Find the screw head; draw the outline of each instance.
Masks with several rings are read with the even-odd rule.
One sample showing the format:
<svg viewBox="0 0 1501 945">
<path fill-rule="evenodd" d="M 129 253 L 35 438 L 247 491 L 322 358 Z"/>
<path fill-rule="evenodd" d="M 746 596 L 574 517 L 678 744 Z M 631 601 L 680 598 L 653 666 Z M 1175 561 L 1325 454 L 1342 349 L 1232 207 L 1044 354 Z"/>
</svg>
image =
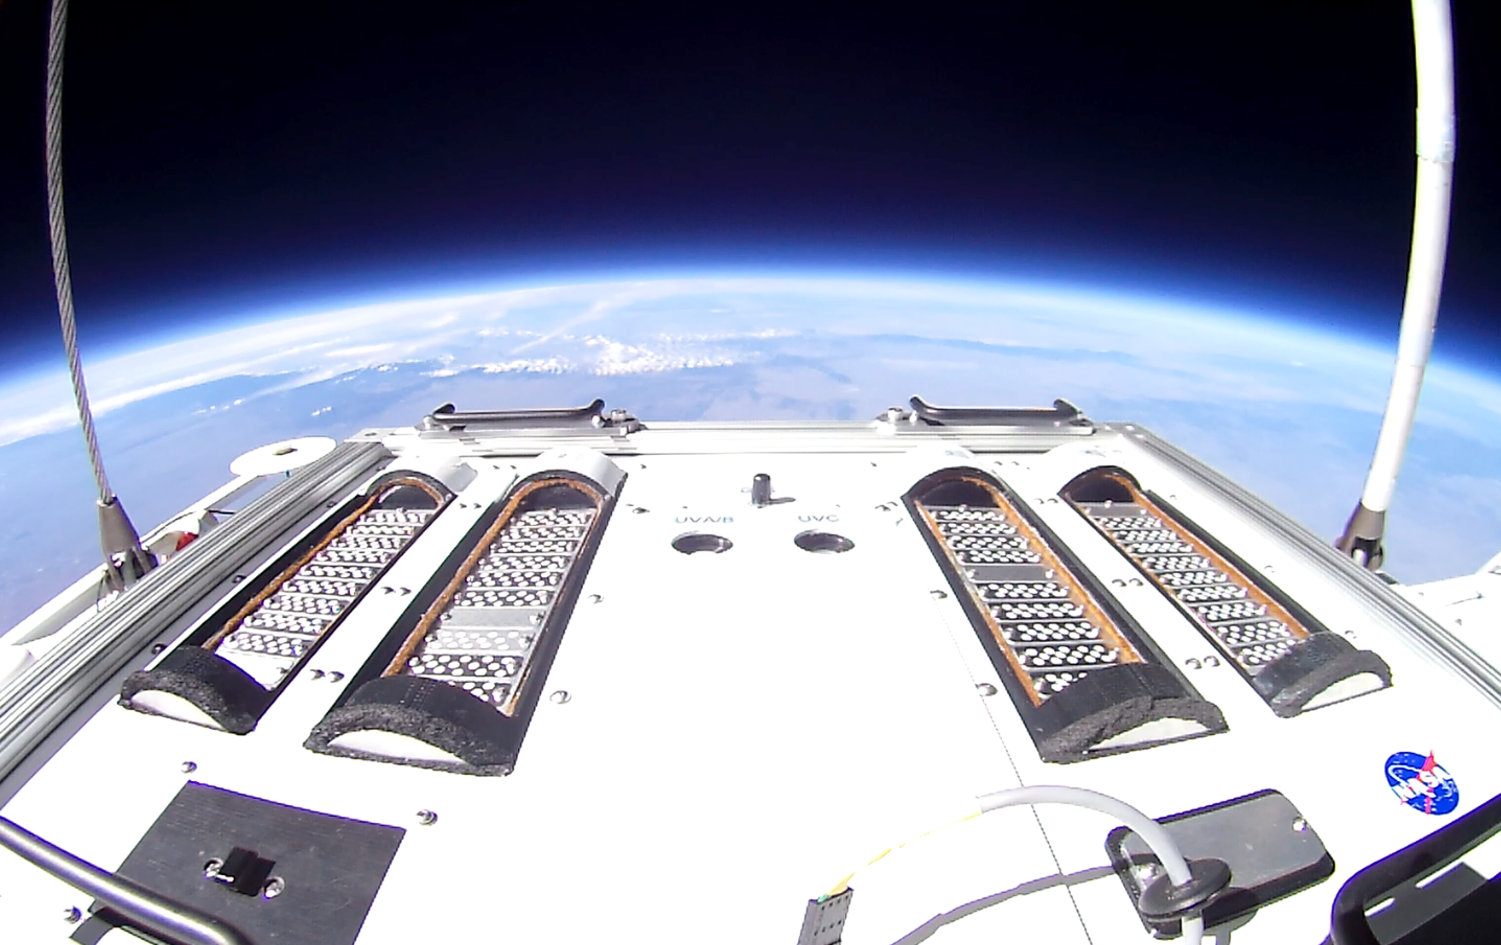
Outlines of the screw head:
<svg viewBox="0 0 1501 945">
<path fill-rule="evenodd" d="M 218 858 L 213 858 L 206 862 L 203 869 L 203 875 L 207 878 L 212 878 L 218 875 L 219 871 L 223 864 L 222 860 Z"/>
<path fill-rule="evenodd" d="M 565 704 L 571 700 L 571 694 L 565 690 L 557 690 L 550 694 L 549 698 L 552 703 L 559 704 Z"/>
<path fill-rule="evenodd" d="M 1308 830 L 1308 825 L 1305 819 L 1301 817 L 1298 817 L 1293 820 L 1291 825 L 1293 830 L 1296 832 L 1304 832 Z"/>
<path fill-rule="evenodd" d="M 166 649 L 166 644 L 162 643 L 157 643 L 152 645 L 150 652 L 154 655 L 160 654 L 162 652 Z"/>
<path fill-rule="evenodd" d="M 269 899 L 274 899 L 284 891 L 285 887 L 285 883 L 282 878 L 273 876 L 265 884 L 262 891 L 263 898 Z"/>
<path fill-rule="evenodd" d="M 180 766 L 181 773 L 189 774 L 195 772 L 198 766 L 197 766 L 196 762 L 190 760 L 188 761 L 184 761 Z"/>
<path fill-rule="evenodd" d="M 421 809 L 416 814 L 416 818 L 419 824 L 425 826 L 434 824 L 438 818 L 434 811 L 426 809 Z"/>
<path fill-rule="evenodd" d="M 998 691 L 996 686 L 987 682 L 977 684 L 975 688 L 980 695 L 987 697 L 995 695 Z"/>
</svg>

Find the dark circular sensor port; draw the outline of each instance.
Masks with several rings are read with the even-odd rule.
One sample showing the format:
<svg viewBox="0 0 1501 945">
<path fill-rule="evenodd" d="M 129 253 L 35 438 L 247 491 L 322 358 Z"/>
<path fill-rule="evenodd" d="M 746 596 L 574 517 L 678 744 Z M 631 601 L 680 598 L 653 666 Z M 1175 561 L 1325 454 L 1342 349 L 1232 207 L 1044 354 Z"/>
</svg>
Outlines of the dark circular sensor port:
<svg viewBox="0 0 1501 945">
<path fill-rule="evenodd" d="M 820 553 L 840 553 L 848 551 L 854 547 L 854 542 L 844 536 L 822 531 L 810 530 L 798 534 L 794 539 L 794 543 L 800 548 L 806 551 Z"/>
<path fill-rule="evenodd" d="M 682 553 L 687 554 L 706 552 L 718 554 L 728 550 L 734 546 L 729 539 L 722 536 L 704 533 L 688 533 L 675 538 L 671 543 L 673 548 Z"/>
</svg>

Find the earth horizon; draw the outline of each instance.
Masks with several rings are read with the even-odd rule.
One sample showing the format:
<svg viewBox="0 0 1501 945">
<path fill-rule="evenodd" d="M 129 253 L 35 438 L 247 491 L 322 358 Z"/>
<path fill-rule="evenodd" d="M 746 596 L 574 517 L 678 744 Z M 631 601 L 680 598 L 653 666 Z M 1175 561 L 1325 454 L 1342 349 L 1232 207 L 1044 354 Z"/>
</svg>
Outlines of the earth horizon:
<svg viewBox="0 0 1501 945">
<path fill-rule="evenodd" d="M 1054 283 L 764 276 L 662 278 L 464 292 L 220 321 L 189 337 L 142 339 L 138 347 L 92 354 L 84 338 L 85 368 L 109 478 L 142 534 L 229 479 L 228 461 L 257 445 L 297 436 L 322 435 L 342 439 L 370 426 L 409 426 L 444 401 L 466 408 L 578 405 L 599 397 L 646 420 L 867 419 L 916 393 L 936 404 L 1046 405 L 1063 396 L 1094 418 L 1146 425 L 1271 502 L 1317 533 L 1333 539 L 1360 493 L 1384 407 L 1396 345 L 1378 341 L 1308 324 L 1306 313 L 1275 315 L 1215 303 Z M 1501 382 L 1475 369 L 1434 361 L 1387 526 L 1387 570 L 1410 584 L 1473 571 L 1501 549 L 1501 510 L 1476 498 L 1501 484 Z M 0 384 L 0 489 L 13 521 L 0 546 L 14 563 L 0 593 L 0 628 L 10 627 L 97 563 L 92 482 L 60 353 L 54 362 Z"/>
</svg>

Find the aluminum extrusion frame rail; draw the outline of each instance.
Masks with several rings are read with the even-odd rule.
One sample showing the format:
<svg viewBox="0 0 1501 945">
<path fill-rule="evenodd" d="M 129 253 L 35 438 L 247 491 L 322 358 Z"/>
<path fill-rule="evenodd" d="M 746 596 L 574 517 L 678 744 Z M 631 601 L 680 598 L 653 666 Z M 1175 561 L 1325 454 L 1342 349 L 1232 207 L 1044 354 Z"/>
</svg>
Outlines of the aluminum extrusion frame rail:
<svg viewBox="0 0 1501 945">
<path fill-rule="evenodd" d="M 347 499 L 255 575 L 245 581 L 154 666 L 129 675 L 121 688 L 120 705 L 140 711 L 181 719 L 174 711 L 155 702 L 164 694 L 188 702 L 224 731 L 242 735 L 251 731 L 288 683 L 455 495 L 442 482 L 419 472 L 395 467 L 381 474 L 366 490 Z M 417 494 L 417 498 L 398 499 L 404 489 Z"/>
<path fill-rule="evenodd" d="M 1231 481 L 1197 459 L 1139 425 L 1113 425 L 1149 453 L 1161 459 L 1238 510 L 1260 521 L 1283 541 L 1285 548 L 1303 558 L 1304 562 L 1333 577 L 1348 590 L 1371 603 L 1394 621 L 1420 649 L 1447 664 L 1496 706 L 1501 707 L 1501 672 L 1416 606 L 1399 596 L 1382 580 L 1260 498 Z"/>
<path fill-rule="evenodd" d="M 154 570 L 107 608 L 84 623 L 0 691 L 0 779 L 4 779 L 29 752 L 131 659 L 213 588 L 284 532 L 288 521 L 298 521 L 324 503 L 345 493 L 377 466 L 394 456 L 379 442 L 345 443 L 297 472 L 223 524 L 186 548 L 170 566 Z"/>
</svg>

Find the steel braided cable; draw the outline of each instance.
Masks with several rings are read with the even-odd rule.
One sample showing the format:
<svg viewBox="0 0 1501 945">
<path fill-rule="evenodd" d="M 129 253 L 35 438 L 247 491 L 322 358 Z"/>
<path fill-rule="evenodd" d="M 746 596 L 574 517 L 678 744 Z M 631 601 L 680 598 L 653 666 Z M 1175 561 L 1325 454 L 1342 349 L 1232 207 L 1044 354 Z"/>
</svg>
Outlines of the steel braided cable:
<svg viewBox="0 0 1501 945">
<path fill-rule="evenodd" d="M 45 106 L 47 191 L 51 244 L 55 285 L 64 342 L 81 425 L 86 442 L 101 504 L 108 505 L 115 499 L 105 473 L 87 393 L 78 347 L 64 219 L 61 156 L 61 133 L 63 56 L 67 15 L 67 0 L 52 0 Z"/>
</svg>

